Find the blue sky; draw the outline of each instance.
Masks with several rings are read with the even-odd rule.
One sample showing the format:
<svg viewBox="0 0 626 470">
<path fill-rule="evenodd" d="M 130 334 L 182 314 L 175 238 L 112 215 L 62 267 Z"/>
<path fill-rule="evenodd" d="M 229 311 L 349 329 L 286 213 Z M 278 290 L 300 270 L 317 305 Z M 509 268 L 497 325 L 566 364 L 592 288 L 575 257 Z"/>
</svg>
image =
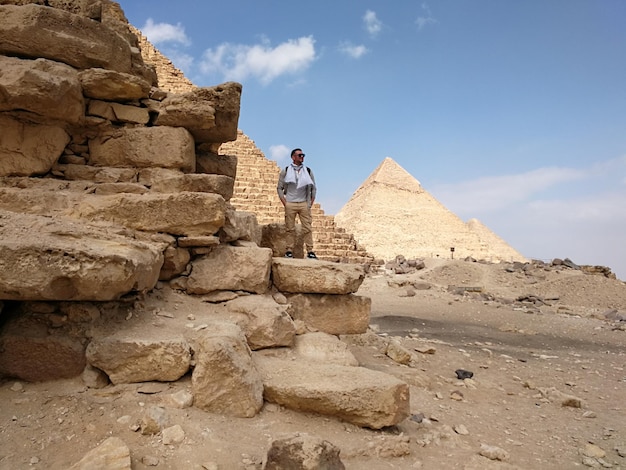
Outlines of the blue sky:
<svg viewBox="0 0 626 470">
<path fill-rule="evenodd" d="M 327 214 L 335 214 L 385 157 L 390 157 L 415 177 L 431 195 L 462 219 L 477 218 L 525 256 L 536 259 L 571 258 L 575 263 L 609 265 L 622 281 L 626 278 L 626 2 L 622 0 L 441 0 L 425 2 L 402 0 L 318 0 L 310 3 L 269 0 L 231 0 L 224 2 L 145 0 L 120 1 L 129 21 L 138 28 L 198 86 L 212 86 L 232 79 L 244 84 L 239 126 L 269 158 L 286 165 L 290 148 L 301 147 L 307 155 L 305 163 L 315 171 L 318 187 L 318 201 Z"/>
</svg>

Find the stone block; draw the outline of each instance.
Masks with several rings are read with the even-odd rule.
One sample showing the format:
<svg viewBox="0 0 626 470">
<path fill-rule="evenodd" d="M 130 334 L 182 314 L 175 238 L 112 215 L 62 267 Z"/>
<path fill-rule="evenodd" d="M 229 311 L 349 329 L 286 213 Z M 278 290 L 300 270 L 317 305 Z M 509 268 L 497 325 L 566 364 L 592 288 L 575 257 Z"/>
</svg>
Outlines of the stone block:
<svg viewBox="0 0 626 470">
<path fill-rule="evenodd" d="M 90 342 L 86 350 L 86 358 L 90 365 L 104 371 L 113 384 L 153 381 L 175 381 L 188 372 L 191 361 L 191 350 L 185 338 L 173 336 L 169 333 L 159 334 L 152 332 L 125 330 L 107 337 L 97 337 Z"/>
<path fill-rule="evenodd" d="M 224 224 L 225 202 L 221 196 L 210 193 L 186 193 L 166 194 L 151 193 L 139 195 L 132 195 L 122 194 L 107 196 L 97 196 L 83 199 L 71 213 L 73 217 L 91 220 L 103 220 L 116 223 L 133 229 L 152 232 L 159 232 L 183 236 L 202 236 L 215 234 Z"/>
<path fill-rule="evenodd" d="M 269 281 L 271 265 L 271 251 L 265 248 L 253 247 L 238 247 L 227 245 L 220 245 L 211 249 L 210 253 L 197 259 L 192 262 L 192 271 L 188 279 L 186 290 L 188 294 L 205 294 L 219 290 L 241 290 L 258 294 L 264 294 L 269 288 Z"/>
<path fill-rule="evenodd" d="M 303 321 L 309 328 L 334 335 L 351 334 L 360 334 L 366 332 L 369 325 L 371 310 L 371 298 L 350 294 L 340 295 L 318 294 L 286 294 L 287 299 L 290 304 L 289 313 L 293 319 Z"/>
<path fill-rule="evenodd" d="M 83 119 L 85 106 L 77 71 L 69 66 L 45 59 L 27 60 L 11 57 L 0 56 L 0 111 L 27 111 L 46 119 L 76 124 Z"/>
<path fill-rule="evenodd" d="M 2 134 L 0 138 L 0 176 L 32 176 L 45 174 L 50 171 L 70 140 L 69 135 L 60 127 L 44 125 L 37 125 L 24 123 L 6 116 L 0 116 L 0 127 Z"/>
<path fill-rule="evenodd" d="M 275 287 L 282 292 L 297 293 L 347 294 L 356 292 L 365 278 L 365 266 L 354 264 L 343 264 L 307 259 L 294 259 L 272 258 L 272 281 Z"/>
<path fill-rule="evenodd" d="M 210 331 L 206 331 L 194 340 L 195 359 L 196 363 L 192 376 L 192 389 L 194 397 L 194 406 L 207 411 L 216 412 L 238 417 L 251 417 L 256 415 L 260 410 L 263 404 L 263 384 L 260 376 L 253 362 L 243 333 L 237 326 L 225 324 L 220 325 L 212 325 Z"/>
<path fill-rule="evenodd" d="M 360 426 L 377 429 L 398 424 L 409 416 L 409 386 L 404 382 L 385 373 L 363 368 L 301 361 L 293 361 L 267 356 L 255 351 L 252 357 L 263 379 L 265 400 L 297 411 L 312 412 L 330 416 Z"/>
<path fill-rule="evenodd" d="M 151 87 L 150 83 L 144 79 L 127 73 L 118 72 L 101 68 L 92 68 L 80 72 L 78 76 L 85 96 L 98 100 L 113 101 L 127 101 L 138 100 L 148 97 Z"/>
<path fill-rule="evenodd" d="M 179 169 L 184 172 L 191 173 L 195 171 L 195 154 L 193 137 L 184 129 L 171 127 L 138 127 L 119 129 L 110 134 L 101 134 L 89 141 L 89 147 L 90 155 L 89 164 L 95 166 L 126 167 L 134 167 L 138 168 L 157 167 L 173 169 Z"/>
<path fill-rule="evenodd" d="M 0 54 L 12 56 L 44 58 L 67 64 L 80 70 L 98 67 L 126 73 L 131 73 L 131 52 L 130 45 L 124 38 L 102 23 L 58 9 L 40 5 L 29 4 L 24 6 L 8 5 L 0 5 Z"/>
</svg>

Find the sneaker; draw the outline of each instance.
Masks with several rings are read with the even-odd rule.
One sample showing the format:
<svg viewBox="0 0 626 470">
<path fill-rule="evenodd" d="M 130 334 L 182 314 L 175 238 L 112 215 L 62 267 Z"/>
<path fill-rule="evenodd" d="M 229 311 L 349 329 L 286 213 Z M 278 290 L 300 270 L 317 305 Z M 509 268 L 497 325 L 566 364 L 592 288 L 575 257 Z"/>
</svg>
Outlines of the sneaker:
<svg viewBox="0 0 626 470">
<path fill-rule="evenodd" d="M 309 253 L 308 251 L 307 258 L 313 259 L 317 259 L 317 257 L 313 251 L 310 251 Z"/>
<path fill-rule="evenodd" d="M 285 256 L 284 254 L 285 258 L 293 258 L 293 254 L 292 251 L 286 251 Z"/>
</svg>

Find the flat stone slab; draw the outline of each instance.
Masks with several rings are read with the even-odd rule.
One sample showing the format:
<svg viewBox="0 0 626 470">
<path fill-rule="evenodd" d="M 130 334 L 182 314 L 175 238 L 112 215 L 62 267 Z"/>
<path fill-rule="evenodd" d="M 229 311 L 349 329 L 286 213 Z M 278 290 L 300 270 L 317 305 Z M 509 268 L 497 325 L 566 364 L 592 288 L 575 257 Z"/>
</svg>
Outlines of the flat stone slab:
<svg viewBox="0 0 626 470">
<path fill-rule="evenodd" d="M 262 377 L 264 385 L 264 399 L 298 411 L 313 412 L 338 418 L 356 425 L 376 429 L 398 424 L 409 416 L 409 385 L 402 381 L 385 373 L 364 368 L 302 361 L 293 361 L 265 355 L 261 353 L 253 353 L 254 362 Z"/>
<path fill-rule="evenodd" d="M 356 293 L 365 278 L 365 267 L 357 264 L 337 263 L 327 262 L 318 260 L 273 258 L 272 263 L 272 281 L 275 287 L 282 292 L 295 293 L 342 294 Z"/>
</svg>

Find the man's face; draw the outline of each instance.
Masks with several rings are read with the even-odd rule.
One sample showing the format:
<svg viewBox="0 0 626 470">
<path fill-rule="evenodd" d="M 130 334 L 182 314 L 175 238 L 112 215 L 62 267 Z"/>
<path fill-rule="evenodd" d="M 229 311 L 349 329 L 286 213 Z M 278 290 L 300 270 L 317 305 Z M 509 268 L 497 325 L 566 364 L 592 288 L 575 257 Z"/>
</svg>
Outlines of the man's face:
<svg viewBox="0 0 626 470">
<path fill-rule="evenodd" d="M 296 165 L 300 165 L 303 163 L 305 156 L 305 155 L 301 150 L 297 151 L 292 155 L 292 160 Z"/>
</svg>

